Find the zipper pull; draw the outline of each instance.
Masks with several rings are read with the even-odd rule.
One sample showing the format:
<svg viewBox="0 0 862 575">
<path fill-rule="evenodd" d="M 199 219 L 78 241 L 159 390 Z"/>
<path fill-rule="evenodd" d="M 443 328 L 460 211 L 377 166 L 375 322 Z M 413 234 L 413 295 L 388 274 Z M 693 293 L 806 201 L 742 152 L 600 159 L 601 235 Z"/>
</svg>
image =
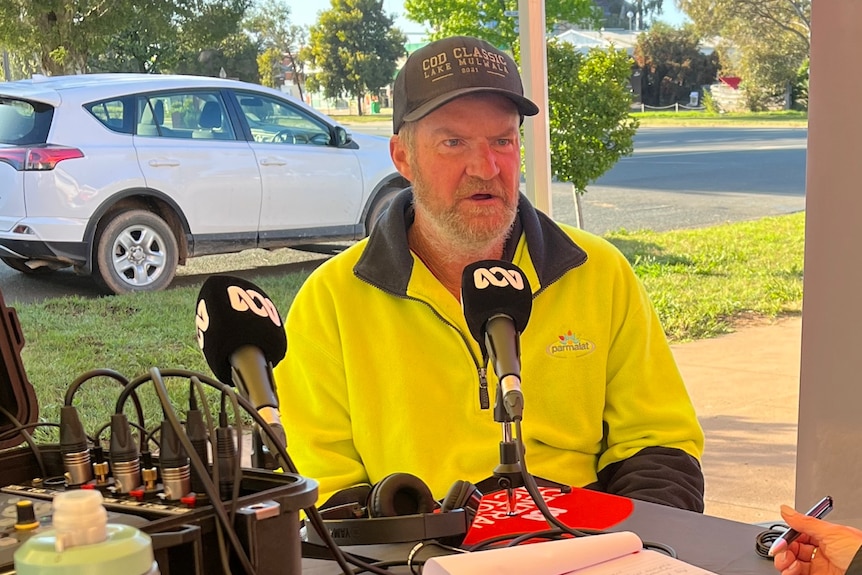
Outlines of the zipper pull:
<svg viewBox="0 0 862 575">
<path fill-rule="evenodd" d="M 486 410 L 490 408 L 486 367 L 478 367 L 479 383 L 479 393 L 480 407 L 482 410 Z"/>
</svg>

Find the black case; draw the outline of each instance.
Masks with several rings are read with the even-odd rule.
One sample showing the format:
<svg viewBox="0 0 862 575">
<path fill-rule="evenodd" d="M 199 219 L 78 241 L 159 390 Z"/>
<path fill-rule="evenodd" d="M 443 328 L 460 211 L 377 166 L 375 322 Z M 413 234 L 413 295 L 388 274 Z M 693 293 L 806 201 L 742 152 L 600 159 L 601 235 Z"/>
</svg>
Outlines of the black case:
<svg viewBox="0 0 862 575">
<path fill-rule="evenodd" d="M 34 390 L 26 375 L 20 354 L 25 342 L 18 317 L 14 308 L 7 308 L 1 292 L 0 295 L 0 359 L 3 363 L 0 367 L 0 407 L 0 433 L 13 429 L 15 424 L 8 414 L 23 425 L 34 423 L 38 420 L 38 405 Z M 14 436 L 0 441 L 0 450 L 20 445 L 22 440 L 21 436 Z"/>
<path fill-rule="evenodd" d="M 301 575 L 300 510 L 313 506 L 317 497 L 317 483 L 298 475 L 257 469 L 244 469 L 233 527 L 257 575 Z M 161 575 L 222 573 L 215 512 L 212 506 L 204 505 L 183 514 L 172 516 L 129 505 L 122 506 L 106 504 L 110 521 L 134 525 L 150 535 Z M 17 426 L 35 423 L 38 419 L 38 402 L 21 360 L 24 338 L 15 308 L 8 308 L 0 292 L 0 407 L 0 433 L 11 432 Z M 66 488 L 45 489 L 32 481 L 40 475 L 40 466 L 34 451 L 21 434 L 14 434 L 0 442 L 0 517 L 14 515 L 14 509 L 8 509 L 17 498 L 50 501 L 55 492 Z M 31 532 L 18 531 L 5 524 L 0 531 L 0 573 L 11 573 L 14 552 Z M 65 471 L 58 444 L 37 445 L 47 476 L 62 478 Z M 235 555 L 231 552 L 231 573 L 244 572 Z M 42 522 L 44 528 L 49 528 L 50 517 Z"/>
</svg>

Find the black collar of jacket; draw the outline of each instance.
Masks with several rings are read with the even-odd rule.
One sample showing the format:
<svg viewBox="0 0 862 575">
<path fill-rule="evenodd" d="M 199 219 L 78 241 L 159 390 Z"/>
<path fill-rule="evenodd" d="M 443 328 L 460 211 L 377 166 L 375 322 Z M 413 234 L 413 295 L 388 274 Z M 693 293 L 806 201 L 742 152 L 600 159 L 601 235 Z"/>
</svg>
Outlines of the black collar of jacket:
<svg viewBox="0 0 862 575">
<path fill-rule="evenodd" d="M 390 293 L 405 296 L 412 269 L 413 259 L 407 243 L 407 231 L 413 220 L 413 203 L 412 188 L 407 188 L 396 196 L 375 227 L 364 251 L 354 268 L 354 273 L 357 277 Z M 519 200 L 518 215 L 513 232 L 505 246 L 503 259 L 511 261 L 521 233 L 525 234 L 531 258 L 540 282 L 534 291 L 538 292 L 558 279 L 568 271 L 583 264 L 587 258 L 586 252 L 581 248 L 546 215 L 536 210 L 522 193 Z"/>
</svg>

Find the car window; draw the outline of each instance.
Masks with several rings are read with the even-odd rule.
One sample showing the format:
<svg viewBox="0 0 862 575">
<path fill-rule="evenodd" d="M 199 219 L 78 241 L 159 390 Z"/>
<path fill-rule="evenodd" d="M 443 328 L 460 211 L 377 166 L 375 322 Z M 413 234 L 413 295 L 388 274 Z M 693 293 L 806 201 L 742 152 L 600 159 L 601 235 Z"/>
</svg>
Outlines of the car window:
<svg viewBox="0 0 862 575">
<path fill-rule="evenodd" d="M 196 91 L 192 92 L 176 92 L 141 95 L 137 97 L 137 132 L 138 136 L 196 139 L 210 139 L 235 140 L 235 134 L 221 96 L 217 92 Z"/>
<path fill-rule="evenodd" d="M 328 126 L 286 101 L 265 95 L 239 92 L 237 96 L 240 107 L 248 123 L 253 138 L 256 142 L 295 145 L 330 145 L 332 135 Z"/>
<path fill-rule="evenodd" d="M 96 102 L 88 104 L 84 106 L 91 114 L 110 130 L 121 133 L 131 134 L 133 124 L 130 120 L 131 116 L 131 110 L 127 111 L 130 105 L 130 99 L 116 99 Z"/>
<path fill-rule="evenodd" d="M 53 116 L 54 108 L 46 104 L 16 99 L 0 97 L 0 143 L 15 145 L 29 145 L 46 143 L 49 130 Z"/>
</svg>

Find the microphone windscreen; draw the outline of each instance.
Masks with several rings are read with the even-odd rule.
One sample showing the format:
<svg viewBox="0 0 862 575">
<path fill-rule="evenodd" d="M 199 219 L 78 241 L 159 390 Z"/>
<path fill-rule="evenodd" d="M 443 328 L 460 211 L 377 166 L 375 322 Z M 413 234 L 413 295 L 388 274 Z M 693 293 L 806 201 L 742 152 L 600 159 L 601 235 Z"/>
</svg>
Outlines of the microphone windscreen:
<svg viewBox="0 0 862 575">
<path fill-rule="evenodd" d="M 532 291 L 523 271 L 512 263 L 500 260 L 481 260 L 466 266 L 462 273 L 461 300 L 466 322 L 473 337 L 477 340 L 484 351 L 484 334 L 487 321 L 494 316 L 501 314 L 511 317 L 518 332 L 523 332 L 527 325 L 530 316 L 532 304 Z"/>
<path fill-rule="evenodd" d="M 260 349 L 265 359 L 274 366 L 286 355 L 287 341 L 281 318 L 275 306 L 263 290 L 251 282 L 240 278 L 223 275 L 215 275 L 207 278 L 200 290 L 197 302 L 195 318 L 198 344 L 202 351 L 210 368 L 218 380 L 226 384 L 233 385 L 231 373 L 231 355 L 241 347 L 252 346 Z"/>
</svg>

